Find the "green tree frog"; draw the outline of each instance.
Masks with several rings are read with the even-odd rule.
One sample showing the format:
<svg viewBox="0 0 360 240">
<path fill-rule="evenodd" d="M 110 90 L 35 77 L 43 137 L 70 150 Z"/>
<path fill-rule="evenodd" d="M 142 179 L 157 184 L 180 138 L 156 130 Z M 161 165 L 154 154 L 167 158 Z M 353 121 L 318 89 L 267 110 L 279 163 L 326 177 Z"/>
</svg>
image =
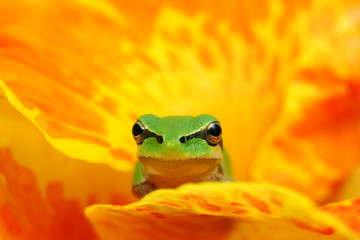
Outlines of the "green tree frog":
<svg viewBox="0 0 360 240">
<path fill-rule="evenodd" d="M 188 116 L 169 116 L 161 118 L 151 114 L 147 114 L 140 117 L 134 125 L 132 129 L 132 133 L 137 145 L 137 156 L 138 160 L 134 170 L 132 191 L 135 196 L 141 198 L 151 191 L 161 188 L 174 188 L 182 184 L 191 182 L 212 181 L 228 181 L 232 180 L 232 171 L 230 161 L 226 153 L 223 149 L 222 130 L 219 121 L 211 115 L 203 114 L 196 117 Z"/>
</svg>

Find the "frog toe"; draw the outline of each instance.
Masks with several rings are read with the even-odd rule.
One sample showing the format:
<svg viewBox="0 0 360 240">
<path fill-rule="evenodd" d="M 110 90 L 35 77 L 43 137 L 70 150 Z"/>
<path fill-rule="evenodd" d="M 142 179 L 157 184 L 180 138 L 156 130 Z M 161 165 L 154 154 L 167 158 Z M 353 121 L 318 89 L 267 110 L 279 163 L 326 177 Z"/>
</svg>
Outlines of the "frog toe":
<svg viewBox="0 0 360 240">
<path fill-rule="evenodd" d="M 140 198 L 144 197 L 144 196 L 152 191 L 154 191 L 156 188 L 154 184 L 148 182 L 144 182 L 133 186 L 132 189 L 133 195 L 138 198 Z"/>
</svg>

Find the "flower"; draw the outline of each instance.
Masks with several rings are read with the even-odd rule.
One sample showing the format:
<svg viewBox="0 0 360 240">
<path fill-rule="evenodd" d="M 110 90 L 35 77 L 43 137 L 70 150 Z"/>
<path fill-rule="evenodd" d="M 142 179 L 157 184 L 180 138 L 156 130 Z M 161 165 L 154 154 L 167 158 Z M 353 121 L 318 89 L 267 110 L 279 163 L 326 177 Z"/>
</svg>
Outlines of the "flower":
<svg viewBox="0 0 360 240">
<path fill-rule="evenodd" d="M 14 0 L 0 3 L 0 110 L 0 237 L 8 239 L 114 239 L 135 237 L 152 239 L 185 238 L 227 239 L 308 238 L 356 239 L 360 234 L 358 175 L 360 116 L 360 74 L 358 65 L 360 53 L 360 4 L 356 1 L 317 1 L 308 2 L 286 1 L 228 1 L 219 3 L 170 1 L 162 3 L 147 1 L 125 3 L 118 1 L 39 1 Z M 142 113 L 152 113 L 160 116 L 208 113 L 218 117 L 224 129 L 224 144 L 233 160 L 235 178 L 241 182 L 189 184 L 174 190 L 157 190 L 139 201 L 131 196 L 131 173 L 135 160 L 135 144 L 131 138 L 131 126 Z"/>
</svg>

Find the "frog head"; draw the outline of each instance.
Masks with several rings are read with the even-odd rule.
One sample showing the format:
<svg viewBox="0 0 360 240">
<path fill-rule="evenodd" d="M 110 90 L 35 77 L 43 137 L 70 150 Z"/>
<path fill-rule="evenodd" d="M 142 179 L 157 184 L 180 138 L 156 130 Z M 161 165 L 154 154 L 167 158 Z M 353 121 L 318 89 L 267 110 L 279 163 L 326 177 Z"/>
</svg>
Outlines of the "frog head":
<svg viewBox="0 0 360 240">
<path fill-rule="evenodd" d="M 174 175 L 178 176 L 182 175 L 201 174 L 213 169 L 221 163 L 222 157 L 222 131 L 219 121 L 214 117 L 207 114 L 203 114 L 196 117 L 188 116 L 169 116 L 161 118 L 151 114 L 147 114 L 140 117 L 134 125 L 132 130 L 134 138 L 138 146 L 137 157 L 147 173 L 154 175 Z"/>
</svg>

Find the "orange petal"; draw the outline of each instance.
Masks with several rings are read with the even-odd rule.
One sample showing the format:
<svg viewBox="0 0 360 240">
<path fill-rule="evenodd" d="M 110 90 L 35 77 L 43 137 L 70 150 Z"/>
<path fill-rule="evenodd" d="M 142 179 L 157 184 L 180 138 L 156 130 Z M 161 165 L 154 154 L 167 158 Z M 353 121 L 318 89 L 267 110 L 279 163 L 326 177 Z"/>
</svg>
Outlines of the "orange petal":
<svg viewBox="0 0 360 240">
<path fill-rule="evenodd" d="M 131 174 L 119 172 L 105 165 L 85 162 L 70 158 L 57 151 L 49 144 L 41 133 L 32 123 L 13 108 L 4 98 L 0 98 L 0 208 L 0 239 L 95 239 L 95 235 L 90 225 L 83 215 L 83 209 L 90 204 L 99 203 L 111 203 L 124 204 L 133 201 L 130 190 L 131 180 Z"/>
<path fill-rule="evenodd" d="M 337 192 L 331 202 L 336 202 L 341 201 L 345 199 L 351 199 L 356 198 L 360 196 L 360 190 L 359 186 L 360 178 L 360 164 L 358 164 L 358 165 L 354 167 L 352 172 L 349 175 L 342 186 L 338 193 Z"/>
<path fill-rule="evenodd" d="M 85 213 L 90 220 L 101 239 L 125 239 L 129 237 L 136 239 L 243 239 L 324 239 L 329 236 L 333 239 L 356 239 L 355 235 L 334 217 L 321 211 L 308 199 L 287 189 L 266 184 L 231 182 L 233 183 L 212 183 L 190 184 L 184 185 L 176 189 L 164 189 L 155 191 L 146 196 L 138 202 L 125 206 L 95 205 L 87 208 Z"/>
<path fill-rule="evenodd" d="M 344 202 L 334 203 L 324 206 L 322 209 L 327 212 L 337 217 L 350 228 L 360 236 L 360 198 L 357 198 L 357 199 L 345 201 Z"/>
<path fill-rule="evenodd" d="M 0 235 L 1 239 L 30 239 L 54 239 L 58 238 L 63 239 L 78 239 L 78 237 L 86 239 L 97 239 L 92 228 L 82 214 L 82 208 L 78 200 L 68 199 L 64 197 L 63 187 L 61 183 L 55 183 L 47 185 L 47 196 L 44 197 L 39 190 L 34 173 L 27 168 L 21 166 L 14 161 L 9 148 L 0 148 L 0 170 L 2 178 L 0 184 Z"/>
<path fill-rule="evenodd" d="M 137 117 L 144 113 L 153 113 L 161 116 L 175 114 L 194 114 L 207 113 L 216 115 L 223 123 L 228 150 L 235 160 L 236 176 L 243 178 L 247 175 L 247 168 L 259 137 L 277 115 L 280 104 L 279 85 L 285 78 L 269 79 L 268 75 L 277 74 L 278 69 L 279 53 L 273 51 L 272 44 L 278 41 L 275 30 L 269 38 L 258 30 L 271 28 L 279 5 L 270 6 L 259 12 L 258 3 L 226 1 L 217 4 L 200 1 L 193 5 L 172 0 L 165 4 L 155 1 L 145 1 L 140 4 L 145 11 L 139 12 L 139 2 L 120 3 L 109 1 L 78 1 L 56 2 L 42 0 L 33 2 L 15 0 L 10 3 L 2 0 L 0 8 L 9 14 L 0 16 L 0 22 L 7 27 L 0 28 L 0 52 L 3 57 L 0 63 L 0 85 L 11 103 L 43 132 L 49 142 L 57 149 L 69 156 L 94 162 L 103 162 L 122 170 L 131 170 L 136 148 L 131 136 L 131 127 Z M 252 23 L 263 19 L 270 19 L 253 29 Z M 241 134 L 241 143 L 238 135 L 233 130 L 235 125 Z M 286 58 L 280 62 L 291 62 Z"/>
<path fill-rule="evenodd" d="M 264 137 L 255 157 L 255 162 L 252 167 L 251 174 L 253 179 L 272 182 L 296 189 L 318 201 L 325 201 L 336 192 L 358 162 L 360 158 L 360 107 L 360 73 L 359 68 L 360 54 L 360 19 L 358 13 L 360 6 L 359 2 L 349 5 L 334 1 L 311 6 L 309 11 L 312 18 L 306 14 L 297 16 L 295 29 L 303 29 L 303 33 L 299 37 L 299 52 L 297 58 L 297 66 L 291 81 L 287 83 L 285 90 L 284 107 L 282 112 L 272 128 Z"/>
<path fill-rule="evenodd" d="M 314 79 L 313 74 L 318 75 L 321 83 L 323 70 L 340 79 L 358 79 L 358 60 L 357 3 L 349 1 L 314 1 L 308 2 L 294 1 L 225 1 L 215 4 L 202 1 L 190 5 L 186 2 L 170 1 L 165 4 L 154 1 L 145 1 L 141 3 L 143 11 L 139 12 L 139 4 L 135 2 L 124 3 L 79 0 L 68 2 L 57 2 L 41 0 L 34 2 L 15 1 L 0 1 L 0 7 L 4 13 L 0 17 L 3 26 L 0 30 L 0 86 L 14 106 L 40 129 L 54 147 L 69 156 L 94 162 L 105 162 L 118 169 L 130 170 L 135 159 L 135 145 L 131 140 L 130 128 L 136 117 L 143 113 L 154 113 L 159 115 L 208 113 L 216 115 L 223 122 L 225 143 L 234 161 L 235 175 L 239 180 L 249 177 L 249 166 L 258 149 L 258 143 L 268 128 L 278 119 L 280 127 L 273 128 L 261 152 L 252 177 L 289 185 L 304 192 L 316 199 L 325 199 L 345 175 L 352 162 L 331 176 L 317 176 L 326 168 L 307 151 L 307 139 L 304 144 L 297 143 L 305 157 L 298 158 L 300 167 L 287 160 L 293 159 L 291 148 L 289 158 L 281 156 L 287 150 L 278 149 L 278 143 L 288 145 L 294 140 L 287 136 L 290 127 L 309 119 L 297 117 L 303 106 L 293 93 L 305 81 Z M 315 93 L 315 98 L 323 99 L 329 92 L 320 87 Z M 323 187 L 314 194 L 310 187 L 316 181 Z M 353 151 L 352 137 L 342 136 L 351 143 L 348 148 Z M 297 170 L 288 176 L 288 167 Z M 285 117 L 283 117 L 281 104 L 285 104 Z M 320 140 L 309 144 L 321 145 L 324 141 Z M 308 97 L 308 90 L 300 96 Z M 269 167 L 267 162 L 277 162 Z M 342 89 L 336 86 L 335 93 Z M 318 96 L 317 91 L 324 93 Z"/>
</svg>

